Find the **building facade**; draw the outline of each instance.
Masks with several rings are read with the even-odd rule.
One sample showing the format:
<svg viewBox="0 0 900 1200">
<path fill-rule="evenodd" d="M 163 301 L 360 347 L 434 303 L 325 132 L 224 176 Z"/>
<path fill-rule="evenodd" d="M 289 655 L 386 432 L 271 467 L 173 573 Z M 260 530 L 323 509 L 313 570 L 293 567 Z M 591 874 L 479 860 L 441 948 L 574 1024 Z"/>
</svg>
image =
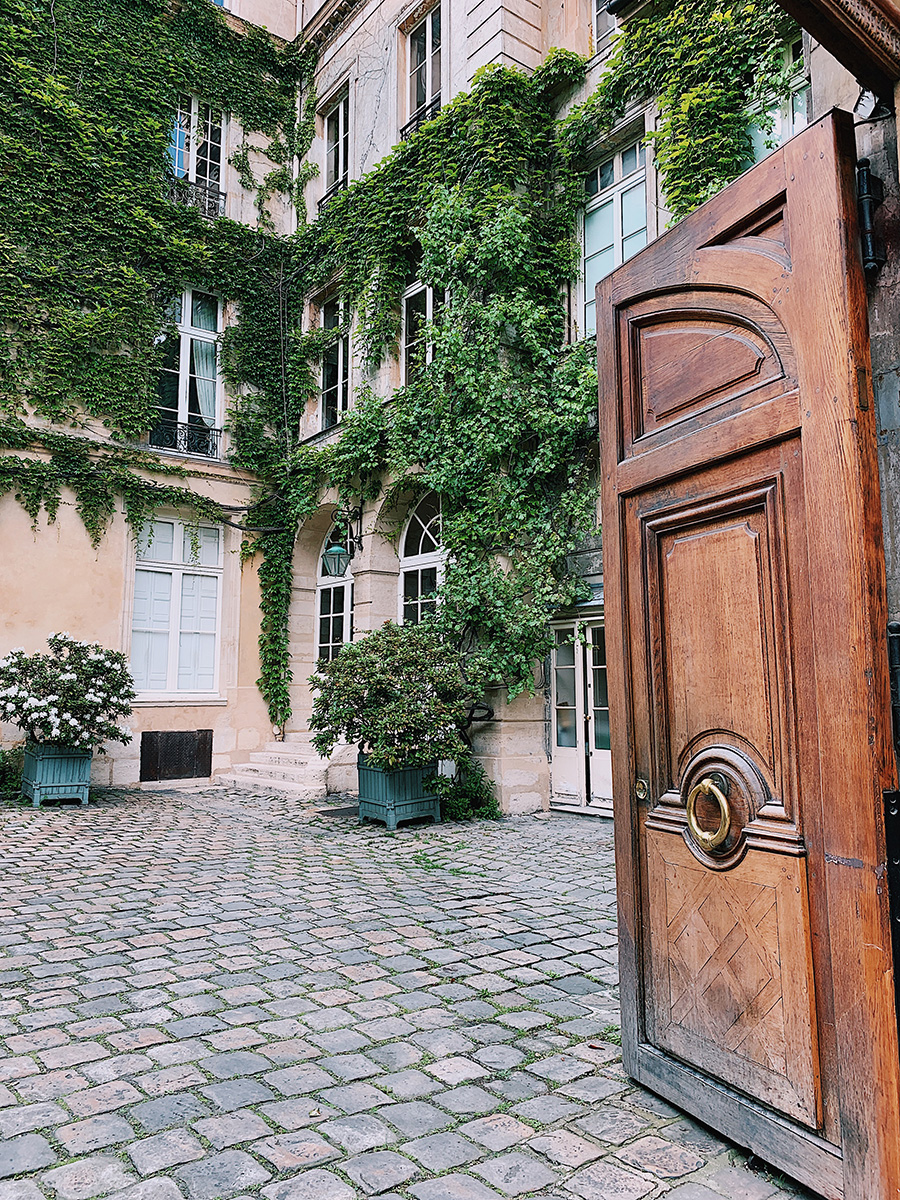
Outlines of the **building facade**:
<svg viewBox="0 0 900 1200">
<path fill-rule="evenodd" d="M 415 622 L 429 609 L 443 570 L 439 497 L 406 495 L 366 502 L 350 519 L 356 552 L 339 576 L 323 554 L 348 532 L 346 513 L 336 528 L 337 496 L 328 494 L 296 538 L 290 622 L 291 720 L 274 730 L 257 689 L 260 592 L 254 560 L 241 561 L 241 532 L 232 524 L 201 523 L 198 538 L 181 512 L 163 510 L 136 541 L 119 513 L 95 550 L 71 504 L 63 504 L 55 524 L 32 533 L 27 516 L 9 493 L 0 500 L 4 542 L 22 549 L 4 579 L 4 643 L 38 650 L 48 630 L 59 628 L 129 653 L 138 692 L 131 744 L 94 761 L 97 783 L 149 785 L 174 778 L 221 779 L 316 794 L 354 788 L 355 747 L 343 747 L 325 764 L 311 749 L 307 724 L 312 699 L 306 677 L 345 642 L 390 621 Z M 264 27 L 281 40 L 315 48 L 315 131 L 308 158 L 318 167 L 296 208 L 284 192 L 267 198 L 267 218 L 274 233 L 291 234 L 473 83 L 478 71 L 492 62 L 532 72 L 556 46 L 587 58 L 585 84 L 567 103 L 574 106 L 594 91 L 610 56 L 619 24 L 645 7 L 580 0 L 558 6 L 525 0 L 419 3 L 330 0 L 318 5 L 260 0 L 232 0 L 225 13 L 233 28 Z M 569 567 L 589 583 L 590 599 L 553 619 L 554 648 L 547 662 L 535 664 L 536 690 L 511 702 L 493 695 L 495 719 L 474 728 L 474 743 L 507 813 L 548 807 L 610 815 L 611 784 L 603 618 L 602 549 L 599 534 L 570 558 Z M 187 470 L 189 488 L 237 513 L 251 503 L 253 478 L 228 462 L 227 396 L 219 360 L 221 334 L 235 316 L 214 290 L 192 287 L 173 297 L 160 377 L 157 420 L 147 439 L 150 452 Z M 645 135 L 655 127 L 655 108 L 634 105 L 591 151 L 580 228 L 583 272 L 566 297 L 570 341 L 577 342 L 593 334 L 595 283 L 664 231 L 669 219 Z M 303 445 L 323 448 L 341 437 L 341 422 L 365 386 L 385 398 L 406 379 L 439 299 L 426 284 L 411 278 L 402 296 L 400 346 L 373 374 L 362 367 L 351 330 L 334 339 L 323 355 L 300 425 Z M 182 199 L 211 220 L 223 215 L 253 226 L 260 216 L 234 161 L 245 140 L 238 120 L 186 91 L 172 116 L 171 161 Z M 786 43 L 783 51 L 793 74 L 791 100 L 773 109 L 774 129 L 755 138 L 759 155 L 802 128 L 812 110 L 858 100 L 849 75 L 807 37 Z M 348 316 L 336 279 L 308 299 L 303 322 L 307 330 L 343 328 Z M 258 178 L 265 173 L 261 149 L 250 138 L 248 163 Z M 107 436 L 99 421 L 87 427 L 98 441 Z M 884 389 L 897 385 L 886 370 Z"/>
</svg>

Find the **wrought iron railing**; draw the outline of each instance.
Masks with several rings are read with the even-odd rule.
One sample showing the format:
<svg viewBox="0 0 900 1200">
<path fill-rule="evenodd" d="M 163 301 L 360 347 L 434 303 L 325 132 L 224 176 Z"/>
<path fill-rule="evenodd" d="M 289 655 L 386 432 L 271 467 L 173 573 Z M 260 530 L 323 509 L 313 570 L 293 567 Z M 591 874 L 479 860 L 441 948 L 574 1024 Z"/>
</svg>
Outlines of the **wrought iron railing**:
<svg viewBox="0 0 900 1200">
<path fill-rule="evenodd" d="M 197 208 L 202 216 L 209 219 L 214 219 L 225 215 L 226 194 L 217 188 L 206 184 L 179 179 L 170 187 L 169 198 L 172 202 Z"/>
<path fill-rule="evenodd" d="M 331 186 L 321 198 L 318 202 L 318 210 L 320 214 L 339 193 L 347 188 L 348 182 L 347 177 L 344 176 Z"/>
<path fill-rule="evenodd" d="M 410 137 L 426 122 L 436 117 L 441 108 L 441 98 L 437 97 L 433 101 L 419 109 L 401 129 L 400 134 L 400 140 L 405 141 Z"/>
<path fill-rule="evenodd" d="M 174 421 L 158 420 L 149 435 L 149 443 L 151 447 L 216 459 L 220 458 L 222 430 L 209 427 L 202 423 L 185 423 Z"/>
</svg>

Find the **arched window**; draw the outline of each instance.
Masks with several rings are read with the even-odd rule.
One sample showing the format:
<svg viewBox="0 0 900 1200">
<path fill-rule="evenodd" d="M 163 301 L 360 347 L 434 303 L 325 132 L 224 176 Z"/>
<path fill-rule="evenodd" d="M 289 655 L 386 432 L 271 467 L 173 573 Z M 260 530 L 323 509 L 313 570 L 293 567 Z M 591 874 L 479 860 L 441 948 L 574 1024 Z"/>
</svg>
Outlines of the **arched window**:
<svg viewBox="0 0 900 1200">
<path fill-rule="evenodd" d="M 346 548 L 348 544 L 348 530 L 335 524 L 324 543 L 319 559 L 317 583 L 317 611 L 318 631 L 316 659 L 320 661 L 329 661 L 337 655 L 345 643 L 353 640 L 353 583 L 349 562 L 338 564 L 334 555 L 325 555 L 329 548 L 340 546 Z"/>
<path fill-rule="evenodd" d="M 445 555 L 441 543 L 441 511 L 439 496 L 433 492 L 425 496 L 415 508 L 408 521 L 401 544 L 399 603 L 399 619 L 401 624 L 418 624 L 424 615 L 435 608 L 437 589 L 442 580 Z"/>
</svg>

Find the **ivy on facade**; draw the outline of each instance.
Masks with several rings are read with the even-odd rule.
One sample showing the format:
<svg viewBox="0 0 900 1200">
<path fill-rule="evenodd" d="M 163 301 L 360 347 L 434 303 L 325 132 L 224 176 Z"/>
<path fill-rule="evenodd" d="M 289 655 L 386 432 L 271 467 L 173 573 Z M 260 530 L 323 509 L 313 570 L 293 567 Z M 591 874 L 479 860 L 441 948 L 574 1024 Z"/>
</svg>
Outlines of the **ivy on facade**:
<svg viewBox="0 0 900 1200">
<path fill-rule="evenodd" d="M 290 714 L 288 628 L 295 534 L 331 487 L 348 501 L 434 489 L 441 495 L 448 564 L 438 619 L 443 637 L 464 650 L 479 686 L 505 684 L 512 695 L 532 685 L 534 663 L 549 649 L 548 617 L 581 599 L 583 585 L 566 570 L 566 558 L 596 523 L 595 425 L 596 379 L 590 346 L 566 346 L 565 290 L 580 270 L 577 225 L 588 155 L 633 100 L 656 97 L 661 121 L 650 135 L 672 213 L 681 216 L 748 165 L 748 116 L 764 95 L 787 87 L 779 52 L 788 30 L 774 3 L 686 2 L 626 25 L 598 91 L 559 122 L 559 106 L 585 78 L 583 60 L 555 51 L 533 75 L 494 66 L 371 172 L 334 198 L 319 218 L 288 238 L 275 234 L 269 212 L 280 197 L 298 199 L 314 168 L 302 162 L 315 130 L 314 56 L 229 17 L 205 0 L 0 0 L 0 300 L 4 316 L 0 338 L 0 490 L 13 490 L 35 521 L 42 506 L 52 518 L 68 486 L 96 545 L 120 497 L 135 530 L 161 505 L 177 505 L 214 520 L 216 507 L 171 482 L 157 457 L 127 447 L 153 424 L 154 385 L 168 301 L 181 288 L 197 284 L 221 294 L 238 316 L 222 338 L 222 365 L 237 401 L 229 417 L 233 462 L 257 479 L 252 525 L 267 528 L 244 547 L 261 558 L 260 687 L 275 725 Z M 322 447 L 301 441 L 301 417 L 316 382 L 316 363 L 332 332 L 302 332 L 307 299 L 336 280 L 353 313 L 356 357 L 371 372 L 397 349 L 402 291 L 415 276 L 444 298 L 428 335 L 429 359 L 389 398 L 362 389 L 336 440 Z M 234 115 L 246 134 L 232 161 L 258 208 L 255 229 L 223 218 L 210 222 L 176 198 L 167 153 L 173 110 L 183 94 L 194 94 Z M 108 426 L 112 443 L 62 431 L 90 418 Z M 35 416 L 53 432 L 27 432 Z"/>
</svg>

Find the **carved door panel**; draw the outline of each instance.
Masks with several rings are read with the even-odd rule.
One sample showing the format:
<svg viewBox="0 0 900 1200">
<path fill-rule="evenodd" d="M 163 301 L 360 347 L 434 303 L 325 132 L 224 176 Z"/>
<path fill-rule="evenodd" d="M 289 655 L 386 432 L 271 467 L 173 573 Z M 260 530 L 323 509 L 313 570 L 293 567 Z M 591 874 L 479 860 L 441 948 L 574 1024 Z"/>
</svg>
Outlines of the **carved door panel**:
<svg viewBox="0 0 900 1200">
<path fill-rule="evenodd" d="M 888 688 L 881 643 L 886 619 L 864 286 L 856 245 L 852 123 L 838 112 L 805 131 L 600 284 L 597 292 L 607 639 L 618 872 L 625 1061 L 630 1074 L 832 1200 L 883 1200 L 900 1196 L 900 1089 L 880 803 L 893 769 L 884 730 Z"/>
</svg>

